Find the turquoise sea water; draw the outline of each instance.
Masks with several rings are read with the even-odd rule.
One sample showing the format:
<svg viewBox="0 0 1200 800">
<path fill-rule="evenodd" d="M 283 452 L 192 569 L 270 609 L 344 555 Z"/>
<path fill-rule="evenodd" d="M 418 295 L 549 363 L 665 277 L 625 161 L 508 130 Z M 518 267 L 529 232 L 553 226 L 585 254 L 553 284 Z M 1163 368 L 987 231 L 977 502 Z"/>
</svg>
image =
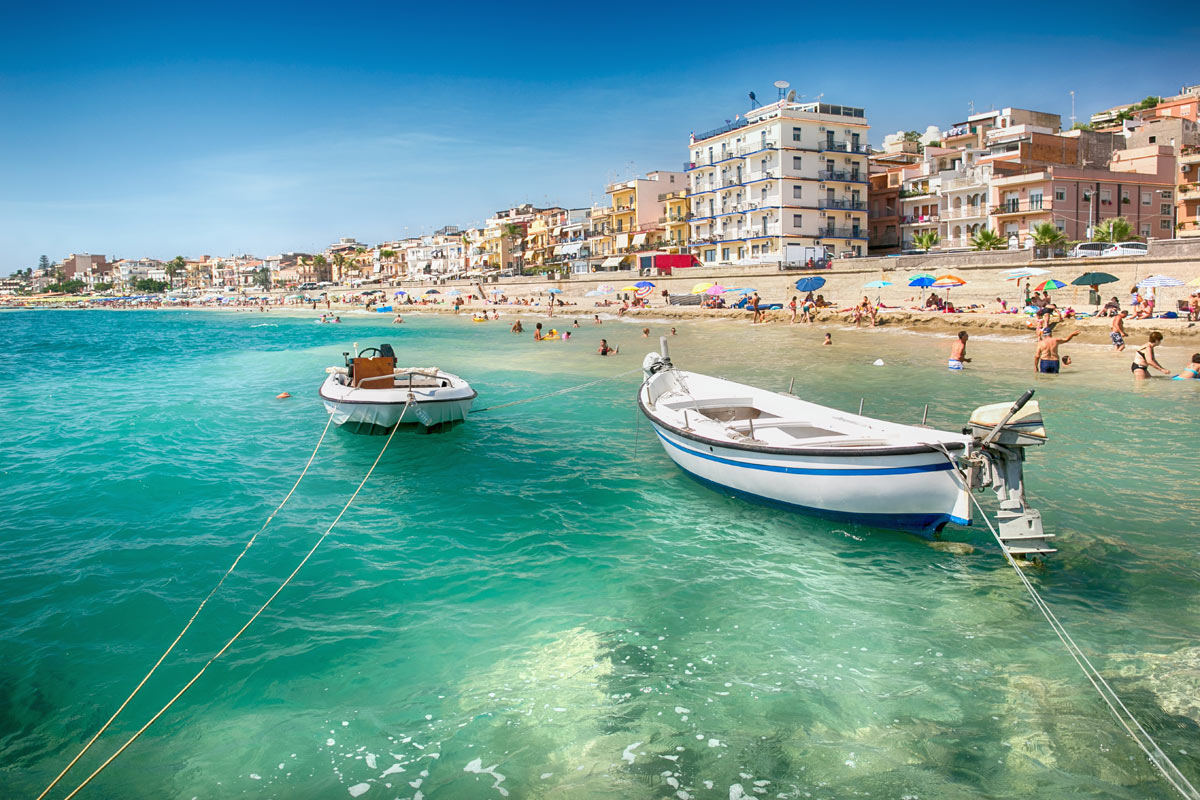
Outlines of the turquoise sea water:
<svg viewBox="0 0 1200 800">
<path fill-rule="evenodd" d="M 947 530 L 948 544 L 781 513 L 717 495 L 682 475 L 635 416 L 633 375 L 577 393 L 479 415 L 442 434 L 398 433 L 360 500 L 278 601 L 172 709 L 80 796 L 84 797 L 647 798 L 980 798 L 1173 796 L 1075 668 L 981 528 Z M 126 696 L 298 475 L 326 420 L 315 387 L 351 344 L 394 343 L 405 363 L 440 366 L 472 380 L 483 408 L 636 368 L 650 346 L 634 323 L 583 324 L 575 341 L 537 344 L 499 324 L 414 314 L 404 326 L 353 314 L 340 326 L 271 313 L 45 311 L 1 314 L 0 631 L 0 797 L 35 797 Z M 835 329 L 832 349 L 811 329 L 703 322 L 679 324 L 671 354 L 680 366 L 783 389 L 791 376 L 808 400 L 912 422 L 931 401 L 930 424 L 957 430 L 972 409 L 1036 386 L 1052 441 L 1029 455 L 1028 486 L 1062 552 L 1029 574 L 1077 640 L 1187 776 L 1200 777 L 1200 534 L 1195 423 L 1200 387 L 1157 379 L 1135 388 L 1124 355 L 1072 344 L 1078 368 L 1053 379 L 1033 375 L 1029 342 L 974 336 L 971 371 L 947 372 L 948 337 Z M 299 490 L 148 687 L 52 797 L 61 797 L 163 704 L 283 579 L 339 511 L 385 440 L 333 430 Z M 593 355 L 600 332 L 623 347 L 617 359 Z M 1178 369 L 1184 351 L 1167 349 L 1160 359 Z"/>
</svg>

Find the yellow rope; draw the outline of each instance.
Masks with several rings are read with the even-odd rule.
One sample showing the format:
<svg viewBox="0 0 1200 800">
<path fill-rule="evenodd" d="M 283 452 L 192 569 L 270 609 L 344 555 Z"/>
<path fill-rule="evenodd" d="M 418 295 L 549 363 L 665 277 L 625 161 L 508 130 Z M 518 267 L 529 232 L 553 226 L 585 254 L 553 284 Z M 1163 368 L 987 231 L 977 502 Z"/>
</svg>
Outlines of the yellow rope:
<svg viewBox="0 0 1200 800">
<path fill-rule="evenodd" d="M 258 538 L 290 499 L 307 473 L 332 423 L 334 414 L 330 413 L 327 423 L 305 466 L 296 481 L 280 504 L 273 510 L 262 526 L 249 540 L 213 588 L 200 604 L 178 634 L 134 689 L 113 714 L 77 754 L 38 796 L 37 800 L 42 800 L 92 746 L 116 719 L 139 692 L 190 628 L 206 605 L 220 588 Z"/>
</svg>

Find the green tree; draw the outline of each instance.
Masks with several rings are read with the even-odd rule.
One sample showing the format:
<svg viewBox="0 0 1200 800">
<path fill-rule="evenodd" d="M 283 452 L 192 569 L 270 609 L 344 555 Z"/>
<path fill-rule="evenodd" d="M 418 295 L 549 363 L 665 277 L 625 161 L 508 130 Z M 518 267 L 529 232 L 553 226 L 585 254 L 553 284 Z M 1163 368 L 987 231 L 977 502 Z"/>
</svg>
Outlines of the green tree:
<svg viewBox="0 0 1200 800">
<path fill-rule="evenodd" d="M 255 284 L 268 291 L 272 288 L 272 283 L 270 270 L 265 266 L 255 271 L 254 278 Z"/>
<path fill-rule="evenodd" d="M 903 133 L 903 142 L 920 143 L 921 133 L 915 130 L 911 130 Z"/>
<path fill-rule="evenodd" d="M 142 278 L 133 280 L 133 288 L 137 291 L 145 293 L 161 293 L 165 291 L 169 288 L 169 283 L 148 278 Z"/>
<path fill-rule="evenodd" d="M 1147 110 L 1156 107 L 1161 101 L 1161 97 L 1151 95 L 1146 97 L 1138 104 L 1134 107 L 1138 110 Z"/>
<path fill-rule="evenodd" d="M 1128 241 L 1135 238 L 1133 227 L 1125 217 L 1117 217 L 1100 221 L 1093 229 L 1093 241 L 1097 241 L 1113 243 Z"/>
<path fill-rule="evenodd" d="M 1079 130 L 1090 131 L 1094 129 L 1090 123 L 1075 122 L 1071 129 L 1074 130 Z"/>
<path fill-rule="evenodd" d="M 111 290 L 114 285 L 110 282 L 99 282 L 93 285 L 93 290 L 97 292 L 103 292 Z"/>
<path fill-rule="evenodd" d="M 328 260 L 322 255 L 318 254 L 319 255 L 314 256 L 311 263 L 315 266 L 324 266 L 328 264 Z"/>
<path fill-rule="evenodd" d="M 1003 237 L 988 228 L 982 228 L 970 238 L 970 245 L 973 250 L 980 251 L 987 251 L 1007 249 L 1007 245 Z"/>
<path fill-rule="evenodd" d="M 1036 225 L 1030 232 L 1035 245 L 1041 247 L 1054 248 L 1063 245 L 1067 240 L 1065 234 L 1059 230 L 1051 223 L 1047 222 Z"/>
<path fill-rule="evenodd" d="M 47 255 L 42 255 L 40 256 L 38 268 L 44 272 L 50 269 L 51 263 Z"/>
<path fill-rule="evenodd" d="M 183 256 L 177 255 L 175 258 L 165 264 L 164 268 L 170 280 L 170 285 L 173 286 L 175 281 L 175 277 L 186 269 L 186 262 Z"/>
<path fill-rule="evenodd" d="M 68 280 L 60 278 L 58 281 L 45 287 L 47 292 L 77 294 L 83 291 L 85 284 L 83 280 L 79 279 L 72 279 Z"/>
<path fill-rule="evenodd" d="M 919 249 L 928 251 L 938 244 L 940 237 L 935 231 L 926 231 L 914 235 L 912 238 L 913 244 Z"/>
</svg>

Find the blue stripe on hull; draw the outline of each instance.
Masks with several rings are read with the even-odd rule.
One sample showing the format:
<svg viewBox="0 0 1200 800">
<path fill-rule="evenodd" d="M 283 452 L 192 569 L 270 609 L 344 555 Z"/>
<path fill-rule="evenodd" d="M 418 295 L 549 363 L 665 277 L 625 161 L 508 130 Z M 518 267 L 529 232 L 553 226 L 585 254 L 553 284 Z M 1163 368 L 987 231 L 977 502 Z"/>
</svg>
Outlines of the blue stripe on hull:
<svg viewBox="0 0 1200 800">
<path fill-rule="evenodd" d="M 963 524 L 970 524 L 947 514 L 884 514 L 844 512 L 798 505 L 733 488 L 702 477 L 680 466 L 683 472 L 698 483 L 722 494 L 734 496 L 754 503 L 835 521 L 849 522 L 874 527 L 930 535 L 937 533 L 948 522 L 953 521 Z"/>
<path fill-rule="evenodd" d="M 941 461 L 932 463 L 899 467 L 835 468 L 788 467 L 776 465 L 756 463 L 725 458 L 685 447 L 665 437 L 656 427 L 655 432 L 664 443 L 690 455 L 723 464 L 737 467 L 789 474 L 835 476 L 870 476 L 910 474 L 953 470 L 953 465 L 948 461 Z"/>
</svg>

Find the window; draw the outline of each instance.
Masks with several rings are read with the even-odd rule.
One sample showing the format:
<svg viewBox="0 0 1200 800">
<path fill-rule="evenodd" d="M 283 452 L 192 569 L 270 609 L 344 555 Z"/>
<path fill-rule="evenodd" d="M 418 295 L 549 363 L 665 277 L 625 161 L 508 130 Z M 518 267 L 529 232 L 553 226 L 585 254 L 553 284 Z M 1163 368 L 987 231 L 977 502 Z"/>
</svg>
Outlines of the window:
<svg viewBox="0 0 1200 800">
<path fill-rule="evenodd" d="M 1128 190 L 1122 190 L 1121 195 L 1121 200 L 1122 204 L 1127 204 L 1131 202 L 1130 194 Z"/>
<path fill-rule="evenodd" d="M 793 188 L 793 199 L 802 199 L 802 185 L 794 185 Z"/>
<path fill-rule="evenodd" d="M 1054 191 L 1054 197 L 1055 201 L 1066 201 L 1066 189 L 1062 188 L 1056 187 Z"/>
<path fill-rule="evenodd" d="M 1171 219 L 1161 219 L 1160 222 L 1160 229 L 1165 230 L 1171 230 Z"/>
<path fill-rule="evenodd" d="M 798 156 L 793 156 L 793 168 L 797 170 L 802 169 L 802 157 Z"/>
<path fill-rule="evenodd" d="M 1111 190 L 1105 189 L 1100 190 L 1100 202 L 1103 204 L 1112 204 L 1112 197 Z"/>
<path fill-rule="evenodd" d="M 707 262 L 711 262 L 715 261 L 715 249 L 710 249 L 705 251 L 704 252 L 704 260 Z"/>
<path fill-rule="evenodd" d="M 1152 203 L 1152 196 L 1150 192 L 1142 192 L 1142 205 L 1146 206 L 1150 206 Z"/>
<path fill-rule="evenodd" d="M 1142 225 L 1141 235 L 1146 238 L 1150 237 L 1151 233 L 1151 225 L 1147 223 Z"/>
<path fill-rule="evenodd" d="M 1162 199 L 1167 200 L 1172 199 L 1172 194 L 1171 190 L 1162 190 L 1161 193 Z"/>
<path fill-rule="evenodd" d="M 800 142 L 802 139 L 802 128 L 796 127 L 792 127 L 792 140 L 795 142 Z"/>
<path fill-rule="evenodd" d="M 793 214 L 793 227 L 798 228 L 803 228 L 803 214 Z"/>
<path fill-rule="evenodd" d="M 1162 203 L 1160 206 L 1160 214 L 1165 215 L 1171 215 L 1173 211 L 1173 206 L 1169 203 Z"/>
<path fill-rule="evenodd" d="M 1060 219 L 1056 219 L 1054 223 L 1056 229 L 1060 232 L 1065 232 L 1066 228 L 1065 221 Z"/>
<path fill-rule="evenodd" d="M 1041 190 L 1037 190 L 1030 193 L 1029 202 L 1029 210 L 1041 210 L 1043 203 L 1043 194 Z"/>
</svg>

